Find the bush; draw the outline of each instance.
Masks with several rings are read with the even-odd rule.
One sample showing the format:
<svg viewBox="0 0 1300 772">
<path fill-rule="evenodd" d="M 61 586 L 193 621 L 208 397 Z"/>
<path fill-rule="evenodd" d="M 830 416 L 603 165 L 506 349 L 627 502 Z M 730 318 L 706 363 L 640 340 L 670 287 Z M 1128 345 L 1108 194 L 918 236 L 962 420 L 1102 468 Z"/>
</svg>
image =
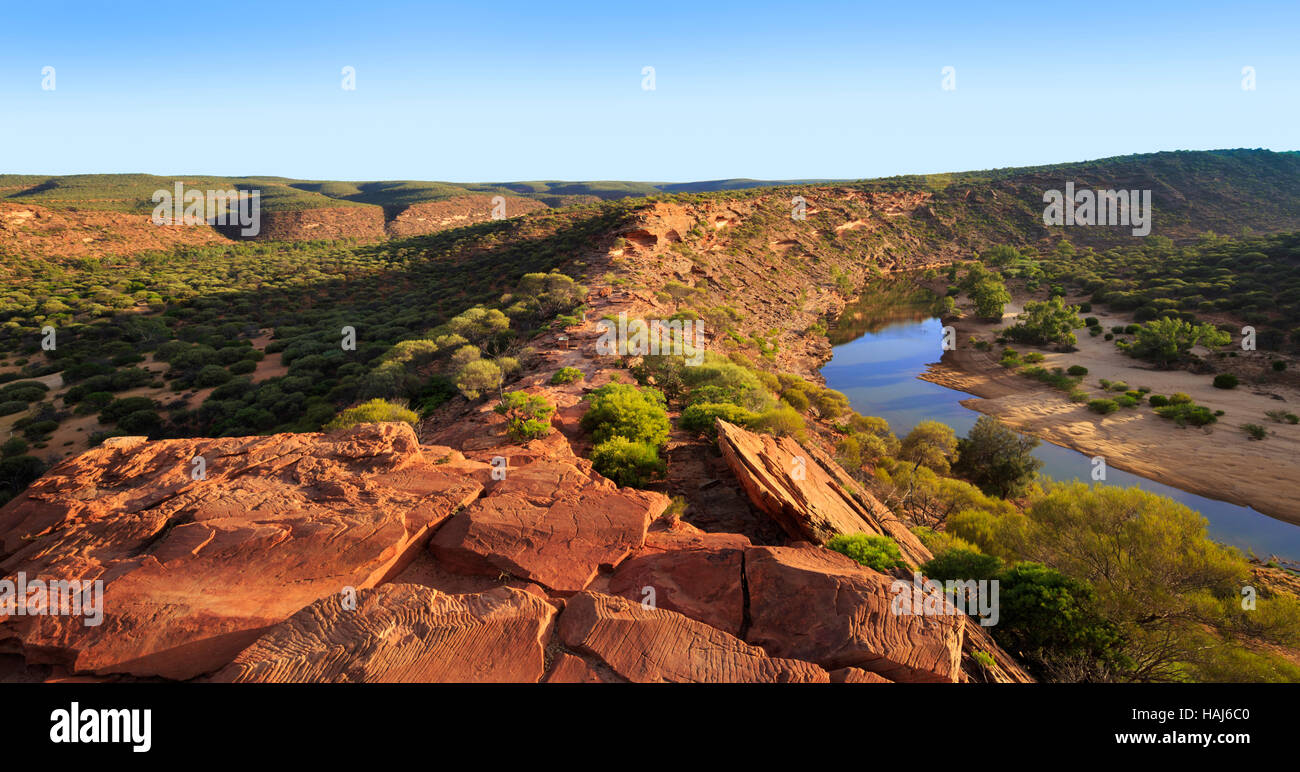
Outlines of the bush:
<svg viewBox="0 0 1300 772">
<path fill-rule="evenodd" d="M 566 366 L 555 372 L 549 381 L 550 385 L 560 385 L 573 383 L 584 379 L 584 374 L 578 368 Z"/>
<path fill-rule="evenodd" d="M 1213 387 L 1221 389 L 1233 389 L 1238 385 L 1239 381 L 1236 375 L 1229 373 L 1224 373 L 1215 376 L 1213 380 Z"/>
<path fill-rule="evenodd" d="M 1266 438 L 1268 433 L 1265 427 L 1257 424 L 1247 423 L 1242 425 L 1242 429 L 1251 440 L 1262 440 Z"/>
<path fill-rule="evenodd" d="M 1088 373 L 1088 368 L 1080 365 L 1071 365 L 1067 370 L 1068 375 L 1076 377 L 1086 376 Z"/>
<path fill-rule="evenodd" d="M 805 423 L 803 417 L 791 407 L 782 405 L 763 412 L 750 424 L 753 430 L 775 436 L 790 436 L 801 440 L 805 435 Z"/>
<path fill-rule="evenodd" d="M 1170 401 L 1167 397 L 1157 394 L 1150 394 L 1148 397 L 1148 401 L 1152 407 L 1162 407 L 1168 405 Z"/>
<path fill-rule="evenodd" d="M 231 372 L 217 364 L 203 366 L 195 376 L 193 381 L 193 385 L 198 388 L 215 387 L 223 384 L 232 378 Z"/>
<path fill-rule="evenodd" d="M 1127 394 L 1116 397 L 1114 401 L 1116 404 L 1123 408 L 1131 408 L 1135 407 L 1139 404 L 1139 400 L 1135 397 Z"/>
<path fill-rule="evenodd" d="M 242 359 L 231 364 L 227 368 L 228 372 L 236 375 L 253 373 L 257 365 L 256 361 L 249 359 Z"/>
<path fill-rule="evenodd" d="M 1098 611 L 1096 593 L 1085 583 L 1072 579 L 1053 569 L 1038 563 L 1021 562 L 999 574 L 999 622 L 991 631 L 998 642 L 1010 650 L 1022 652 L 1037 664 L 1050 666 L 1053 662 L 1069 660 L 1080 656 L 1090 660 L 1106 660 L 1119 642 L 1117 631 Z"/>
<path fill-rule="evenodd" d="M 925 577 L 939 581 L 958 580 L 993 580 L 1002 569 L 1002 561 L 997 557 L 984 554 L 973 548 L 951 548 L 939 554 L 921 566 L 921 571 Z"/>
<path fill-rule="evenodd" d="M 415 412 L 401 405 L 382 399 L 373 399 L 360 405 L 343 410 L 332 420 L 324 426 L 325 432 L 348 428 L 359 424 L 401 421 L 413 425 L 417 423 L 418 417 Z"/>
<path fill-rule="evenodd" d="M 655 477 L 663 474 L 666 470 L 666 465 L 659 457 L 657 447 L 649 443 L 631 440 L 621 436 L 615 436 L 595 446 L 591 458 L 596 471 L 621 486 L 641 487 Z"/>
<path fill-rule="evenodd" d="M 0 456 L 7 458 L 24 454 L 28 450 L 29 446 L 27 442 L 19 437 L 13 437 L 0 445 Z"/>
<path fill-rule="evenodd" d="M 1106 399 L 1095 399 L 1088 402 L 1088 408 L 1094 412 L 1104 415 L 1107 415 L 1118 411 L 1119 405 L 1114 400 Z"/>
<path fill-rule="evenodd" d="M 1155 412 L 1160 416 L 1171 419 L 1180 427 L 1190 424 L 1194 426 L 1204 426 L 1217 422 L 1217 417 L 1208 408 L 1189 402 L 1175 402 L 1171 400 L 1171 404 L 1156 408 Z"/>
<path fill-rule="evenodd" d="M 810 401 L 807 395 L 801 390 L 794 388 L 788 388 L 780 393 L 781 400 L 800 413 L 807 411 L 810 406 Z"/>
<path fill-rule="evenodd" d="M 629 441 L 647 443 L 656 448 L 666 443 L 670 429 L 670 424 L 663 395 L 656 389 L 647 387 L 641 388 L 626 384 L 611 383 L 601 387 L 589 395 L 590 407 L 581 419 L 581 426 L 591 433 L 597 445 L 621 436 Z"/>
<path fill-rule="evenodd" d="M 715 419 L 719 418 L 730 423 L 744 427 L 750 426 L 759 416 L 737 405 L 726 403 L 699 403 L 690 405 L 682 412 L 680 424 L 683 429 L 714 437 L 716 433 Z"/>
<path fill-rule="evenodd" d="M 28 403 L 23 401 L 15 400 L 11 401 L 0 402 L 0 416 L 10 415 L 27 409 Z"/>
<path fill-rule="evenodd" d="M 532 395 L 522 391 L 515 391 L 506 394 L 500 403 L 494 407 L 495 412 L 506 417 L 507 425 L 507 432 L 511 439 L 517 442 L 525 442 L 545 436 L 550 431 L 550 418 L 556 410 L 542 395 Z"/>
<path fill-rule="evenodd" d="M 876 571 L 885 572 L 905 565 L 897 544 L 885 536 L 858 533 L 860 534 L 840 534 L 833 537 L 825 544 L 828 548 L 845 555 L 857 562 Z"/>
<path fill-rule="evenodd" d="M 1190 395 L 1182 392 L 1176 392 L 1169 396 L 1169 404 L 1173 405 L 1184 404 L 1189 404 L 1193 401 Z"/>
</svg>

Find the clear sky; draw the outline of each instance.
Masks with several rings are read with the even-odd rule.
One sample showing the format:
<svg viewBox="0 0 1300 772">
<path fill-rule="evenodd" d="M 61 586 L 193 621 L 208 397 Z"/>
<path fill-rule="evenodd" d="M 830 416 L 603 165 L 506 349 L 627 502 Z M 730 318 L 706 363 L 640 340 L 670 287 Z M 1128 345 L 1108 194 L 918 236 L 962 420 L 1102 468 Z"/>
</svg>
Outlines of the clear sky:
<svg viewBox="0 0 1300 772">
<path fill-rule="evenodd" d="M 416 3 L 378 0 L 145 4 L 5 0 L 0 35 L 0 172 L 21 173 L 144 172 L 159 174 L 276 175 L 309 179 L 495 181 L 537 179 L 613 179 L 679 181 L 725 178 L 854 178 L 1059 162 L 1157 150 L 1247 147 L 1300 150 L 1300 2 L 1251 3 L 1155 2 L 804 2 L 648 1 Z M 1242 68 L 1255 68 L 1256 90 L 1242 90 Z M 655 90 L 643 90 L 642 68 L 655 67 Z M 355 90 L 342 89 L 343 67 L 355 67 Z M 54 90 L 42 90 L 42 67 L 54 67 Z M 955 90 L 943 90 L 941 71 L 955 67 Z"/>
</svg>

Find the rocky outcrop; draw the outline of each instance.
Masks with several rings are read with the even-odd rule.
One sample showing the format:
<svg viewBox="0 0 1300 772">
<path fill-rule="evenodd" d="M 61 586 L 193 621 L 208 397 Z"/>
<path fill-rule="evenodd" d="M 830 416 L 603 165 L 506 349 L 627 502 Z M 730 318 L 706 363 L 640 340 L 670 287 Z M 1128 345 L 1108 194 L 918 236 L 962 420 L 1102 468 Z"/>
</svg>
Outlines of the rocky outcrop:
<svg viewBox="0 0 1300 772">
<path fill-rule="evenodd" d="M 385 219 L 382 207 L 367 205 L 344 206 L 289 210 L 262 210 L 259 232 L 250 238 L 261 241 L 335 239 L 352 238 L 363 241 L 382 240 L 385 236 Z M 230 239 L 242 239 L 240 226 L 212 226 Z"/>
<path fill-rule="evenodd" d="M 401 238 L 422 235 L 493 220 L 494 196 L 486 195 L 453 196 L 445 200 L 413 204 L 397 211 L 384 226 L 388 237 Z M 548 209 L 547 205 L 536 199 L 518 196 L 503 196 L 503 217 L 513 217 L 541 209 Z"/>
<path fill-rule="evenodd" d="M 754 547 L 745 552 L 745 572 L 750 598 L 751 625 L 745 638 L 774 656 L 812 661 L 830 670 L 848 667 L 865 669 L 895 682 L 956 682 L 962 680 L 961 660 L 966 618 L 945 602 L 931 613 L 898 613 L 899 608 L 922 608 L 923 597 L 910 580 L 900 580 L 863 567 L 843 555 L 810 545 L 791 547 Z M 901 596 L 905 599 L 896 606 L 894 599 Z"/>
<path fill-rule="evenodd" d="M 621 564 L 610 579 L 609 588 L 611 593 L 639 603 L 649 602 L 662 609 L 674 611 L 733 635 L 740 635 L 744 616 L 744 594 L 742 576 L 744 550 L 750 546 L 746 537 L 730 534 L 709 534 L 680 523 L 675 530 L 648 533 L 642 551 Z"/>
<path fill-rule="evenodd" d="M 663 494 L 623 489 L 587 469 L 563 460 L 540 460 L 512 470 L 493 489 L 491 495 L 466 508 L 439 531 L 432 543 L 433 556 L 442 564 L 460 572 L 494 575 L 505 574 L 535 582 L 560 593 L 574 593 L 587 587 L 602 567 L 612 569 L 643 544 L 649 523 L 663 512 L 670 501 Z"/>
<path fill-rule="evenodd" d="M 806 662 L 770 657 L 762 650 L 726 633 L 670 611 L 646 607 L 625 599 L 594 593 L 581 593 L 567 601 L 558 626 L 561 641 L 570 648 L 597 658 L 620 676 L 634 682 L 684 682 L 695 683 L 750 682 L 780 683 L 829 682 L 825 670 Z"/>
<path fill-rule="evenodd" d="M 470 472 L 481 466 L 446 448 L 422 448 L 406 424 L 369 424 L 336 434 L 286 434 L 263 437 L 146 442 L 145 438 L 118 438 L 56 467 L 0 511 L 0 569 L 8 577 L 21 573 L 29 580 L 103 580 L 103 625 L 89 626 L 75 616 L 0 616 L 0 642 L 19 645 L 32 660 L 63 664 L 78 671 L 188 678 L 219 668 L 266 630 L 321 597 L 381 583 L 424 545 L 431 529 L 477 497 L 483 488 Z M 203 459 L 203 475 L 197 474 L 195 459 Z"/>
<path fill-rule="evenodd" d="M 212 679 L 219 682 L 300 682 L 323 683 L 352 682 L 537 682 L 543 675 L 546 645 L 556 611 L 555 606 L 530 593 L 504 587 L 478 594 L 449 595 L 430 588 L 404 584 L 391 584 L 360 592 L 351 608 L 347 597 L 339 594 L 317 601 L 266 633 Z"/>
<path fill-rule="evenodd" d="M 864 533 L 887 536 L 897 543 L 904 558 L 913 565 L 919 565 L 932 557 L 920 541 L 877 500 L 859 486 L 839 466 L 819 452 L 810 452 L 793 439 L 753 433 L 719 419 L 717 423 L 719 447 L 730 468 L 755 506 L 777 521 L 791 538 L 821 544 L 838 534 Z"/>
</svg>

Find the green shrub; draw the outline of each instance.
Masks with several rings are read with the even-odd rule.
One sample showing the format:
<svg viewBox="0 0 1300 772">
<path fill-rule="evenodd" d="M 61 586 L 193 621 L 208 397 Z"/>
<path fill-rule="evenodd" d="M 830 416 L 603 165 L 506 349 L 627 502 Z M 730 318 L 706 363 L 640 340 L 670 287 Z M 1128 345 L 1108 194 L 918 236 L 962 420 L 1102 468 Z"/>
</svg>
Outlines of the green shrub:
<svg viewBox="0 0 1300 772">
<path fill-rule="evenodd" d="M 1071 365 L 1067 370 L 1068 375 L 1077 377 L 1086 376 L 1088 373 L 1088 368 L 1081 365 Z"/>
<path fill-rule="evenodd" d="M 786 405 L 782 405 L 760 413 L 751 423 L 751 428 L 756 431 L 777 436 L 791 436 L 801 440 L 805 435 L 806 424 L 802 416 L 792 408 Z"/>
<path fill-rule="evenodd" d="M 666 443 L 671 428 L 663 395 L 656 389 L 648 387 L 641 388 L 626 384 L 611 383 L 597 389 L 588 396 L 590 407 L 581 419 L 581 426 L 591 433 L 596 443 L 601 444 L 618 436 L 634 442 L 647 443 L 656 448 Z"/>
<path fill-rule="evenodd" d="M 324 427 L 325 432 L 344 429 L 363 423 L 395 422 L 400 421 L 415 425 L 419 418 L 415 412 L 401 405 L 382 399 L 374 399 L 342 411 Z"/>
<path fill-rule="evenodd" d="M 1229 373 L 1224 373 L 1215 376 L 1213 380 L 1213 387 L 1221 389 L 1234 389 L 1240 381 L 1236 375 Z"/>
<path fill-rule="evenodd" d="M 1115 403 L 1124 408 L 1131 408 L 1136 407 L 1139 403 L 1139 398 L 1127 394 L 1115 397 Z"/>
<path fill-rule="evenodd" d="M 1251 440 L 1262 440 L 1266 438 L 1268 433 L 1267 429 L 1263 426 L 1251 423 L 1242 424 L 1242 429 Z"/>
<path fill-rule="evenodd" d="M 1167 405 L 1171 402 L 1167 397 L 1157 394 L 1150 394 L 1148 397 L 1148 401 L 1152 407 L 1162 407 Z"/>
<path fill-rule="evenodd" d="M 238 375 L 251 373 L 255 371 L 257 365 L 256 361 L 249 359 L 241 359 L 229 365 L 226 369 L 232 374 Z"/>
<path fill-rule="evenodd" d="M 555 372 L 549 381 L 550 385 L 560 385 L 573 383 L 584 379 L 584 375 L 580 369 L 570 366 L 566 366 Z"/>
<path fill-rule="evenodd" d="M 1093 399 L 1088 404 L 1088 408 L 1094 412 L 1104 415 L 1107 415 L 1118 411 L 1119 407 L 1116 401 L 1108 399 Z"/>
<path fill-rule="evenodd" d="M 897 544 L 885 536 L 858 533 L 860 534 L 839 534 L 831 538 L 826 544 L 828 548 L 841 553 L 861 564 L 879 572 L 885 572 L 905 565 Z"/>
<path fill-rule="evenodd" d="M 1180 427 L 1190 424 L 1194 426 L 1204 426 L 1217 422 L 1217 417 L 1208 408 L 1189 402 L 1175 402 L 1171 400 L 1171 404 L 1156 408 L 1155 412 L 1160 416 L 1171 419 Z"/>
<path fill-rule="evenodd" d="M 806 412 L 810 406 L 810 401 L 804 391 L 794 388 L 788 388 L 781 392 L 780 396 L 781 400 L 798 412 Z"/>
<path fill-rule="evenodd" d="M 1183 392 L 1176 392 L 1171 394 L 1168 401 L 1170 405 L 1189 404 L 1193 401 L 1190 395 Z"/>
<path fill-rule="evenodd" d="M 920 567 L 924 576 L 937 581 L 960 580 L 993 580 L 1002 569 L 1002 561 L 997 557 L 984 554 L 973 548 L 953 548 L 940 553 Z"/>
<path fill-rule="evenodd" d="M 688 406 L 681 414 L 680 424 L 682 428 L 712 437 L 716 434 L 715 419 L 719 418 L 730 423 L 744 427 L 750 426 L 759 416 L 737 405 L 726 403 L 699 403 Z"/>
<path fill-rule="evenodd" d="M 550 431 L 550 418 L 556 410 L 542 395 L 532 395 L 522 391 L 514 391 L 504 395 L 502 401 L 494 407 L 494 411 L 506 417 L 507 425 L 507 432 L 511 439 L 517 442 L 525 442 L 545 436 Z"/>
<path fill-rule="evenodd" d="M 13 437 L 0 445 L 0 456 L 7 458 L 20 455 L 26 453 L 29 447 L 28 443 L 20 437 Z"/>
<path fill-rule="evenodd" d="M 596 445 L 592 452 L 591 459 L 596 471 L 621 486 L 640 487 L 666 471 L 666 464 L 659 457 L 657 447 L 649 443 L 630 440 L 621 436 L 614 436 L 609 439 Z"/>
<path fill-rule="evenodd" d="M 29 403 L 24 401 L 15 400 L 11 401 L 0 402 L 0 416 L 10 415 L 27 409 Z"/>
</svg>

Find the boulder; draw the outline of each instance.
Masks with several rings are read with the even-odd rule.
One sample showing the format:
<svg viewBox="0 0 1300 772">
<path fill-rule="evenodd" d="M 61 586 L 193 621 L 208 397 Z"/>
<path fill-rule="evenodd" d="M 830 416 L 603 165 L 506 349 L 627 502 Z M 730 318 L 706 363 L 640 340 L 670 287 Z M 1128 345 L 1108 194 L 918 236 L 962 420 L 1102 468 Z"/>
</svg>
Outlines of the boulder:
<svg viewBox="0 0 1300 772">
<path fill-rule="evenodd" d="M 750 645 L 731 635 L 671 611 L 645 608 L 624 598 L 583 592 L 567 600 L 557 628 L 562 642 L 571 649 L 597 658 L 620 676 L 634 682 L 760 682 L 769 683 L 810 682 L 827 683 L 829 677 L 824 670 L 807 662 L 771 657 L 758 647 Z"/>
<path fill-rule="evenodd" d="M 746 537 L 733 534 L 710 534 L 679 523 L 674 531 L 650 531 L 641 551 L 620 565 L 610 580 L 609 593 L 640 603 L 652 598 L 655 607 L 679 613 L 733 635 L 740 635 L 744 617 L 744 592 L 742 582 L 743 550 L 751 545 Z"/>
<path fill-rule="evenodd" d="M 914 566 L 925 562 L 932 557 L 916 537 L 882 504 L 858 485 L 833 461 L 819 452 L 811 452 L 789 437 L 778 437 L 750 432 L 719 419 L 717 423 L 719 447 L 725 460 L 754 505 L 775 520 L 792 539 L 820 544 L 839 534 L 867 533 L 889 537 L 897 543 L 905 559 Z"/>
<path fill-rule="evenodd" d="M 544 651 L 557 609 L 532 593 L 504 587 L 477 594 L 451 595 L 430 588 L 404 584 L 388 584 L 358 593 L 353 608 L 338 594 L 319 600 L 270 630 L 211 679 L 216 682 L 306 683 L 375 682 L 393 683 L 444 682 L 537 682 L 544 673 Z"/>
<path fill-rule="evenodd" d="M 60 464 L 0 510 L 0 572 L 7 577 L 104 581 L 103 624 L 89 627 L 82 616 L 0 616 L 0 644 L 20 647 L 30 660 L 66 666 L 74 672 L 115 673 L 183 679 L 219 669 L 264 632 L 312 602 L 348 587 L 369 588 L 398 573 L 426 542 L 431 529 L 477 498 L 483 487 L 473 476 L 484 467 L 447 448 L 421 448 L 410 425 L 392 423 L 363 425 L 332 434 L 281 434 L 264 437 L 147 441 L 143 438 L 118 438 Z"/>
<path fill-rule="evenodd" d="M 621 488 L 599 475 L 563 460 L 539 460 L 508 472 L 487 497 L 479 500 L 451 519 L 435 536 L 430 547 L 439 563 L 452 571 L 495 576 L 504 574 L 537 583 L 561 594 L 578 592 L 588 586 L 602 567 L 611 569 L 643 545 L 649 523 L 666 509 L 670 499 L 658 493 Z"/>
<path fill-rule="evenodd" d="M 967 618 L 944 600 L 930 613 L 896 613 L 901 609 L 924 609 L 922 592 L 909 580 L 896 579 L 861 566 L 847 557 L 818 546 L 805 544 L 792 547 L 754 547 L 745 552 L 745 573 L 749 593 L 751 623 L 745 640 L 763 647 L 771 655 L 815 662 L 830 671 L 851 666 L 868 670 L 895 682 L 957 682 L 963 677 L 960 664 Z"/>
</svg>

